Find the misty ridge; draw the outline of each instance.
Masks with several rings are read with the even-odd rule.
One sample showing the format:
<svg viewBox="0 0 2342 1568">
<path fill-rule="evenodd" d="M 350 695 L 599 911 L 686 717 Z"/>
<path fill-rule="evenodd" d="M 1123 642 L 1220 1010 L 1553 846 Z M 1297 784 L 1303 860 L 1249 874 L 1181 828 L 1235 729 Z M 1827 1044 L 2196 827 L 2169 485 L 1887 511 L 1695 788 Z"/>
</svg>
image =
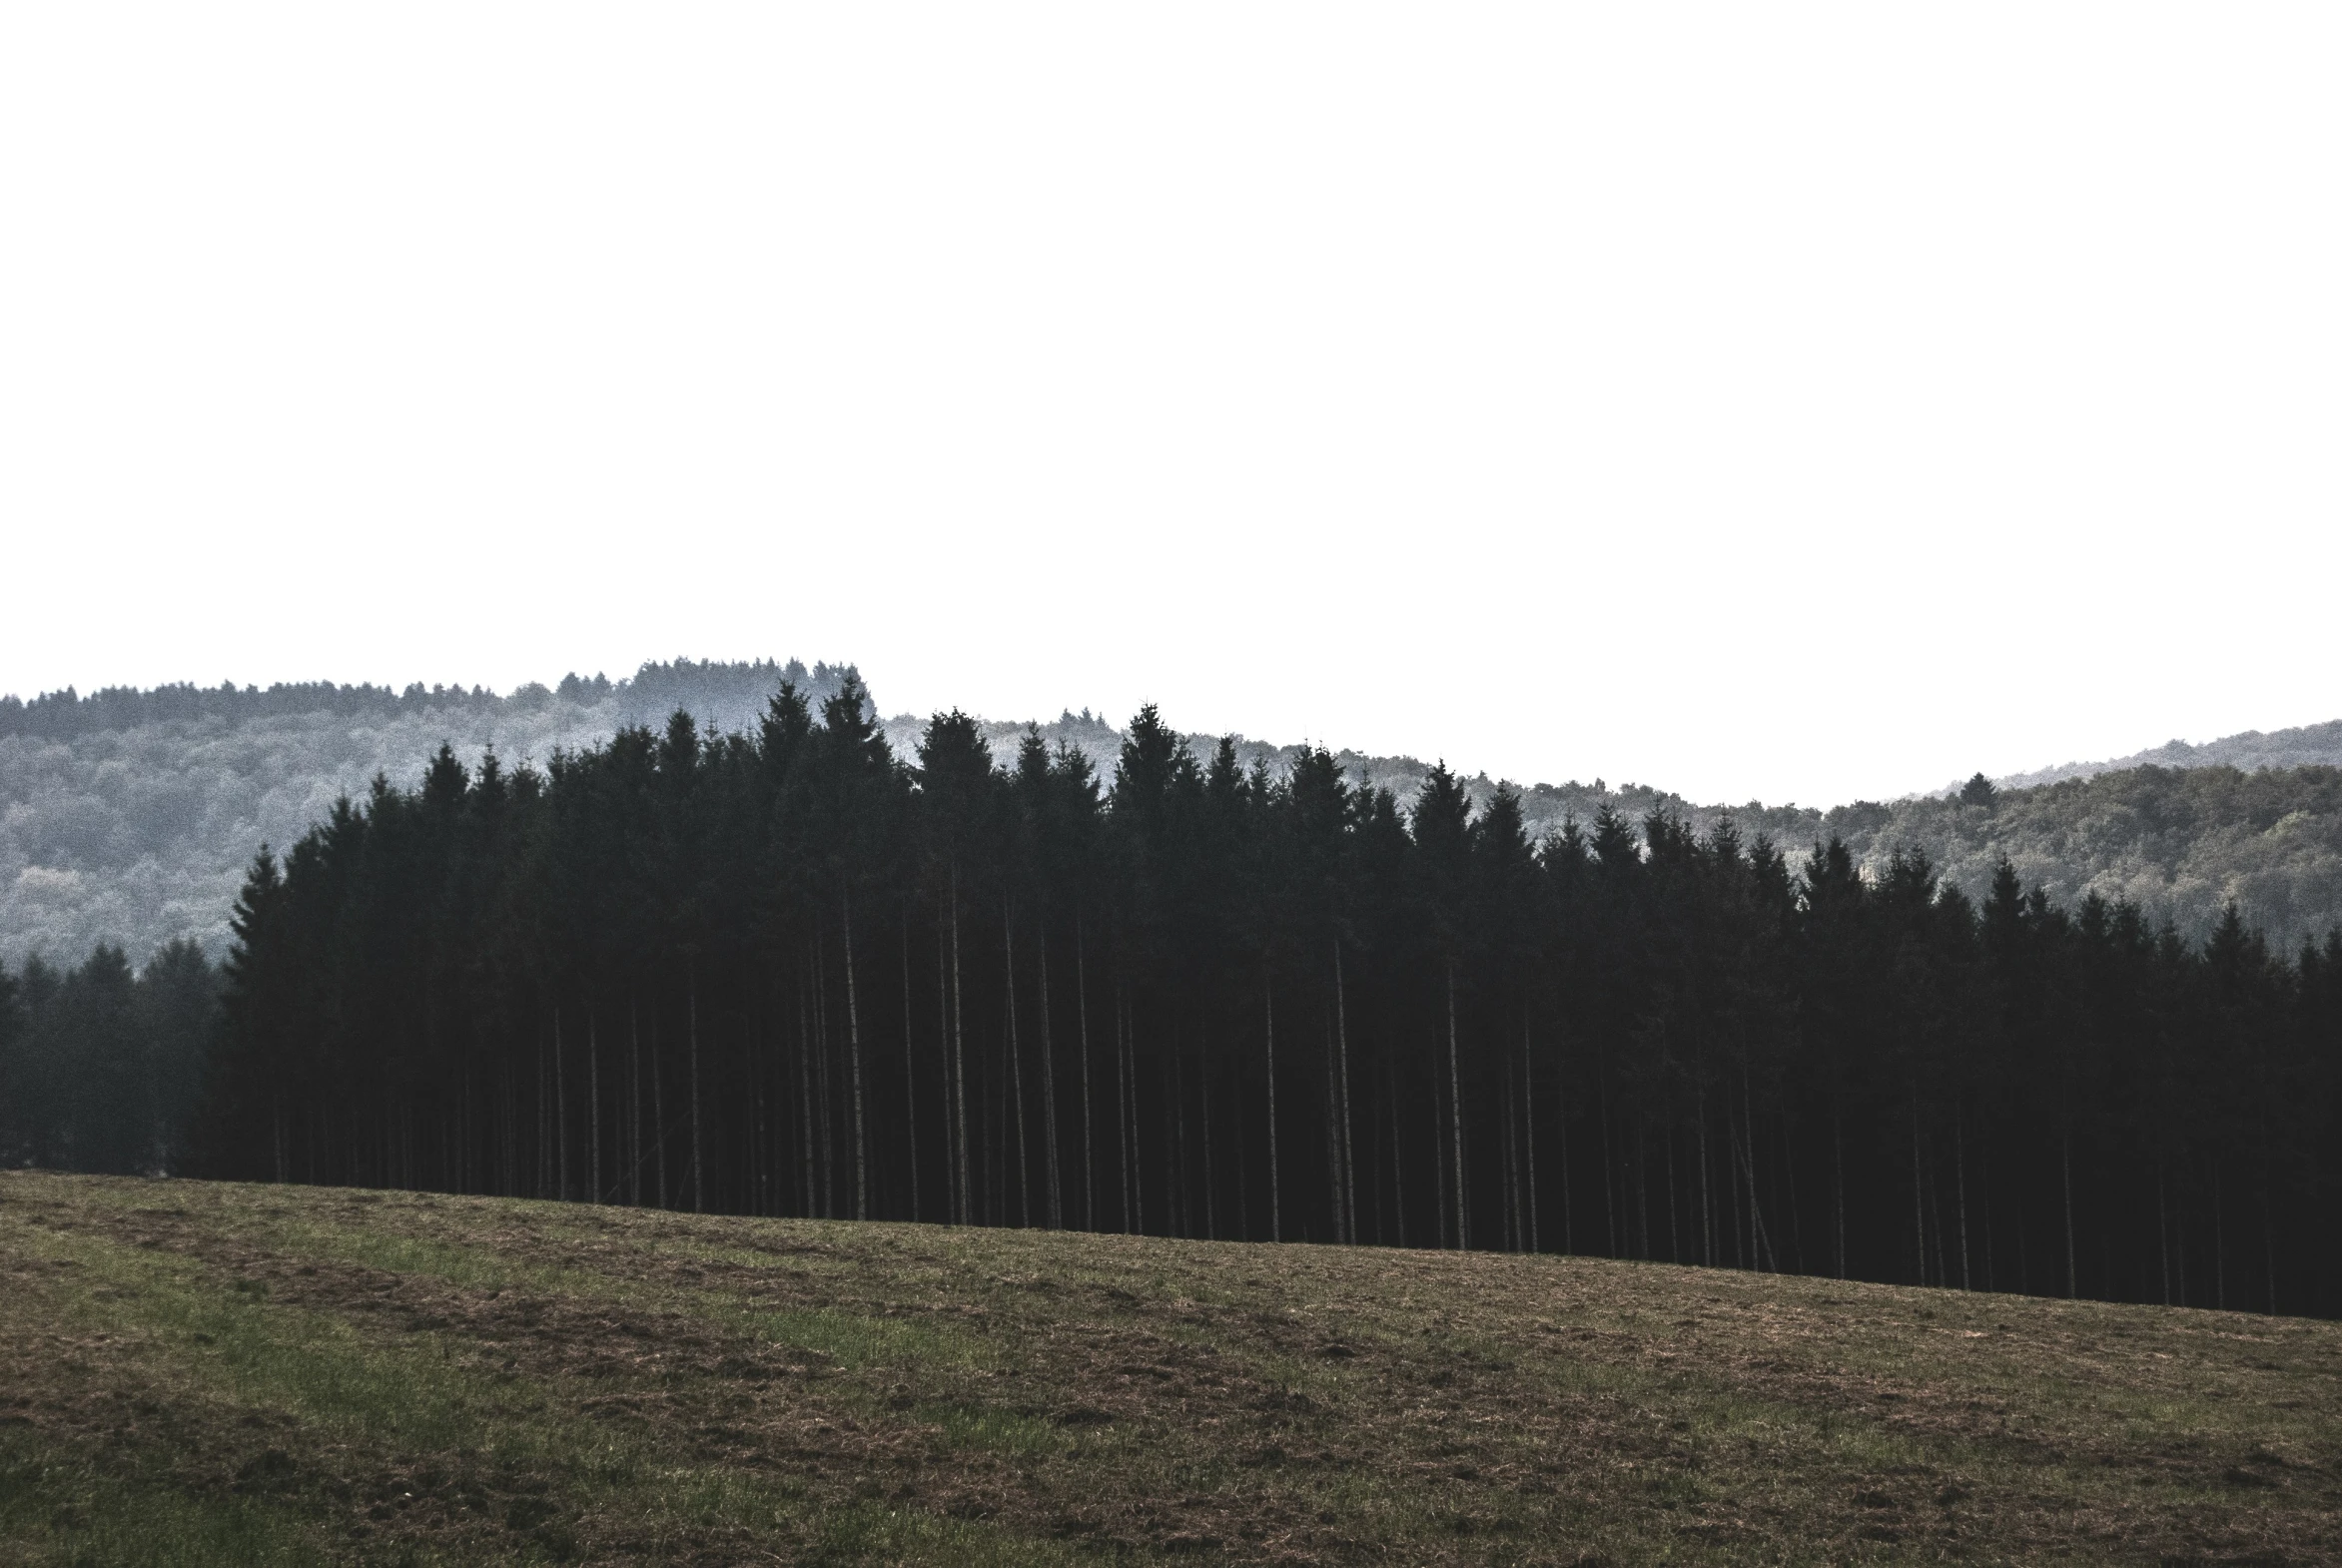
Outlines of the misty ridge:
<svg viewBox="0 0 2342 1568">
<path fill-rule="evenodd" d="M 141 961 L 170 942 L 191 939 L 217 960 L 228 952 L 228 914 L 258 846 L 292 844 L 343 796 L 362 797 L 377 774 L 407 787 L 443 741 L 470 765 L 492 748 L 508 766 L 596 746 L 628 726 L 658 725 L 679 708 L 716 732 L 752 728 L 784 680 L 819 705 L 856 672 L 846 663 L 676 661 L 645 663 L 629 678 L 576 675 L 499 694 L 480 688 L 294 683 L 255 687 L 181 685 L 0 698 L 0 962 L 74 960 L 105 942 Z M 1636 824 L 1665 811 L 1704 835 L 1726 819 L 1795 853 L 1835 836 L 1872 872 L 1898 851 L 1922 850 L 1950 885 L 1980 899 L 2000 858 L 2067 907 L 2091 893 L 2124 902 L 2200 944 L 2230 902 L 2282 952 L 2342 924 L 2342 720 L 2269 734 L 2252 732 L 2194 746 L 2179 742 L 2106 763 L 2070 763 L 1973 787 L 1824 808 L 1693 802 L 1653 784 L 1565 781 L 1517 786 L 1531 837 L 1590 822 L 1604 804 Z M 980 729 L 1005 767 L 1029 727 L 1081 751 L 1111 778 L 1125 731 L 1087 709 L 1044 723 L 980 719 Z M 1410 801 L 1430 769 L 1426 761 L 1334 750 L 1346 778 Z M 1238 737 L 1237 757 L 1282 777 L 1303 748 Z M 898 757 L 910 757 L 926 716 L 901 713 L 880 726 Z M 1498 782 L 1482 772 L 1463 781 L 1477 807 Z M 1186 737 L 1207 755 L 1217 735 Z"/>
</svg>

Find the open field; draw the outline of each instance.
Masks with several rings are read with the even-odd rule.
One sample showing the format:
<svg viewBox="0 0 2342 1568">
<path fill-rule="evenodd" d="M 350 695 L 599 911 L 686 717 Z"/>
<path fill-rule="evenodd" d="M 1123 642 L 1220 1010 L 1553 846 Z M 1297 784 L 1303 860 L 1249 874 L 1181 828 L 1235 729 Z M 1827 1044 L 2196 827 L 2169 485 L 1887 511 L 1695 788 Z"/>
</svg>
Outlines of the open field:
<svg viewBox="0 0 2342 1568">
<path fill-rule="evenodd" d="M 2305 1563 L 2342 1561 L 2342 1326 L 2290 1319 L 1989 1296 L 1593 1261 L 721 1218 L 405 1193 L 0 1175 L 0 1563 L 1363 1561 L 1504 1563 L 2076 1561 Z"/>
</svg>

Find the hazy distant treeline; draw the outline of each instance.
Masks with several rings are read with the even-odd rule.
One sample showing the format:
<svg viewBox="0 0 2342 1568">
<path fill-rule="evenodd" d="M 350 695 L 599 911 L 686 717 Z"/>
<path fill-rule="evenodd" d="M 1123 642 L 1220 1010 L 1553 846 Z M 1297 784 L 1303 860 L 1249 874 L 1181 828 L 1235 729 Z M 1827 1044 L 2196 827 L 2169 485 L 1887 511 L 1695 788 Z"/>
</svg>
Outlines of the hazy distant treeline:
<svg viewBox="0 0 2342 1568">
<path fill-rule="evenodd" d="M 764 660 L 728 663 L 686 660 L 646 663 L 629 679 L 568 674 L 554 688 L 530 682 L 503 696 L 481 687 L 410 684 L 401 689 L 363 683 L 302 682 L 208 688 L 185 682 L 148 689 L 111 686 L 84 696 L 70 687 L 27 699 L 0 694 L 0 737 L 17 735 L 59 739 L 153 724 L 227 723 L 311 715 L 389 717 L 400 714 L 534 713 L 556 702 L 608 710 L 622 722 L 654 722 L 680 707 L 715 723 L 749 722 L 783 679 L 807 690 L 833 691 L 851 668 Z"/>
<path fill-rule="evenodd" d="M 184 688 L 35 699 L 11 733 L 0 703 L 0 960 L 16 963 L 33 954 L 75 963 L 103 942 L 139 954 L 184 937 L 219 959 L 229 946 L 228 918 L 245 868 L 259 842 L 290 843 L 345 795 L 362 794 L 379 771 L 402 775 L 444 740 L 473 760 L 492 745 L 511 761 L 604 741 L 621 728 L 686 708 L 714 727 L 753 725 L 783 678 L 825 695 L 849 672 L 841 666 L 676 663 L 646 665 L 629 680 L 578 677 L 497 697 L 461 691 L 305 685 L 264 691 Z"/>
<path fill-rule="evenodd" d="M 2199 947 L 2114 902 L 2062 908 L 2003 865 L 1978 902 L 1907 851 L 1867 878 L 1841 842 L 1789 849 L 1727 822 L 1702 831 L 1663 810 L 1634 825 L 1605 807 L 1539 842 L 1516 794 L 1431 769 L 1411 801 L 1351 785 L 1324 751 L 1247 769 L 1230 742 L 1199 755 L 1147 709 L 1126 730 L 1112 775 L 1033 732 L 1005 768 L 977 722 L 943 714 L 900 756 L 850 681 L 815 710 L 785 690 L 752 732 L 710 736 L 687 717 L 513 772 L 440 751 L 413 792 L 381 785 L 251 871 L 241 897 L 203 1146 L 212 1170 L 257 1178 L 405 1185 L 695 1208 L 1604 1253 L 2001 1289 L 2326 1312 L 2342 1308 L 2342 1250 L 2330 1218 L 2342 1153 L 2342 933 L 2276 953 L 2231 912 Z M 1980 786 L 1959 811 L 2005 809 Z"/>
</svg>

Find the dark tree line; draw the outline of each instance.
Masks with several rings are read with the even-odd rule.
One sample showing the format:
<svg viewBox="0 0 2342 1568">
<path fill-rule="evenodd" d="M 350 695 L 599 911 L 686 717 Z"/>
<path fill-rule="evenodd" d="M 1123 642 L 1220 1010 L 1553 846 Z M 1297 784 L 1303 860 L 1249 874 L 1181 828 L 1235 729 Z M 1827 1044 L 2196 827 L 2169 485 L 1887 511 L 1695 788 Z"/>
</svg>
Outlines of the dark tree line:
<svg viewBox="0 0 2342 1568">
<path fill-rule="evenodd" d="M 1767 840 L 1608 813 L 1532 844 L 1509 789 L 1477 811 L 1443 767 L 1406 810 L 1311 751 L 1280 777 L 1191 751 L 1147 708 L 1134 720 L 1112 780 L 1033 734 L 1005 770 L 965 715 L 936 716 L 911 759 L 893 756 L 852 681 L 818 710 L 785 686 L 755 734 L 705 734 L 685 715 L 536 769 L 466 768 L 443 748 L 411 793 L 379 782 L 277 859 L 263 851 L 239 903 L 205 1138 L 212 1168 L 242 1177 L 426 1187 L 702 1209 L 1429 1246 L 1557 1250 L 1995 1289 L 2327 1313 L 2342 1306 L 2334 1221 L 2342 933 L 2293 957 L 2273 954 L 2233 916 L 2198 950 L 2119 905 L 2060 910 L 2005 870 L 1980 904 L 1944 885 L 1916 854 L 1867 879 L 1835 841 L 1792 860 Z"/>
<path fill-rule="evenodd" d="M 144 970 L 134 972 L 121 948 L 100 945 L 81 966 L 59 971 L 35 956 L 13 977 L 0 965 L 0 1164 L 119 1174 L 172 1174 L 185 1165 L 187 1131 L 199 1103 L 218 1011 L 220 976 L 193 942 L 175 942 L 158 951 Z"/>
</svg>

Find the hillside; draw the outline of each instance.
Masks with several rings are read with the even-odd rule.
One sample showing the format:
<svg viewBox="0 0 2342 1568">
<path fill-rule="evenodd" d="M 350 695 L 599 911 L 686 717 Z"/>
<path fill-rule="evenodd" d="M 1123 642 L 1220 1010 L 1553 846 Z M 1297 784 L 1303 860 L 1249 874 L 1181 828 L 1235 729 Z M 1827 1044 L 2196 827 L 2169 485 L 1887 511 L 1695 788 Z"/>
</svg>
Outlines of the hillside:
<svg viewBox="0 0 2342 1568">
<path fill-rule="evenodd" d="M 2121 758 L 2096 762 L 2072 762 L 1996 779 L 2003 788 L 2017 788 L 2149 766 L 2167 768 L 2229 767 L 2246 771 L 2307 766 L 2342 766 L 2342 719 L 2270 732 L 2247 731 L 2199 744 L 2176 740 Z"/>
<path fill-rule="evenodd" d="M 86 1178 L 0 1174 L 0 1557 L 24 1564 L 574 1561 L 1520 1563 L 2044 1561 L 2308 1563 L 2342 1556 L 2342 1325 L 1585 1260 L 692 1216 L 390 1192 Z"/>
<path fill-rule="evenodd" d="M 259 843 L 290 844 L 342 794 L 361 795 L 377 772 L 409 784 L 442 740 L 471 762 L 491 743 L 508 764 L 600 742 L 624 724 L 657 723 L 677 707 L 727 731 L 751 724 L 782 677 L 821 697 L 834 692 L 850 666 L 681 662 L 646 665 L 624 681 L 575 677 L 499 695 L 481 690 L 297 685 L 260 689 L 182 687 L 0 699 L 0 962 L 76 961 L 100 941 L 123 945 L 136 963 L 170 940 L 192 938 L 216 958 L 226 951 L 229 906 Z M 1693 802 L 1649 784 L 1566 781 L 1523 785 L 1523 815 L 1534 833 L 1590 821 L 1604 805 L 1634 821 L 1666 809 L 1704 832 L 1726 819 L 1798 852 L 1834 834 L 1874 869 L 1900 848 L 1925 848 L 1952 884 L 1980 897 L 2001 855 L 2063 904 L 2090 894 L 2127 899 L 2200 942 L 2229 901 L 2285 951 L 2342 923 L 2342 810 L 2330 762 L 2342 757 L 2342 723 L 2158 750 L 2121 763 L 2048 770 L 1986 812 L 1936 794 L 1829 808 Z M 1047 739 L 1077 746 L 1110 777 L 1123 731 L 1085 710 L 1039 726 Z M 1429 770 L 1420 759 L 1335 752 L 1346 774 L 1409 799 Z M 1301 748 L 1240 738 L 1238 757 L 1283 771 Z M 901 713 L 883 726 L 898 755 L 911 755 L 925 716 Z M 1006 761 L 1026 724 L 986 720 L 985 734 Z M 1467 781 L 1482 802 L 1496 785 L 1484 773 Z M 1190 735 L 1199 752 L 1216 738 Z"/>
</svg>

